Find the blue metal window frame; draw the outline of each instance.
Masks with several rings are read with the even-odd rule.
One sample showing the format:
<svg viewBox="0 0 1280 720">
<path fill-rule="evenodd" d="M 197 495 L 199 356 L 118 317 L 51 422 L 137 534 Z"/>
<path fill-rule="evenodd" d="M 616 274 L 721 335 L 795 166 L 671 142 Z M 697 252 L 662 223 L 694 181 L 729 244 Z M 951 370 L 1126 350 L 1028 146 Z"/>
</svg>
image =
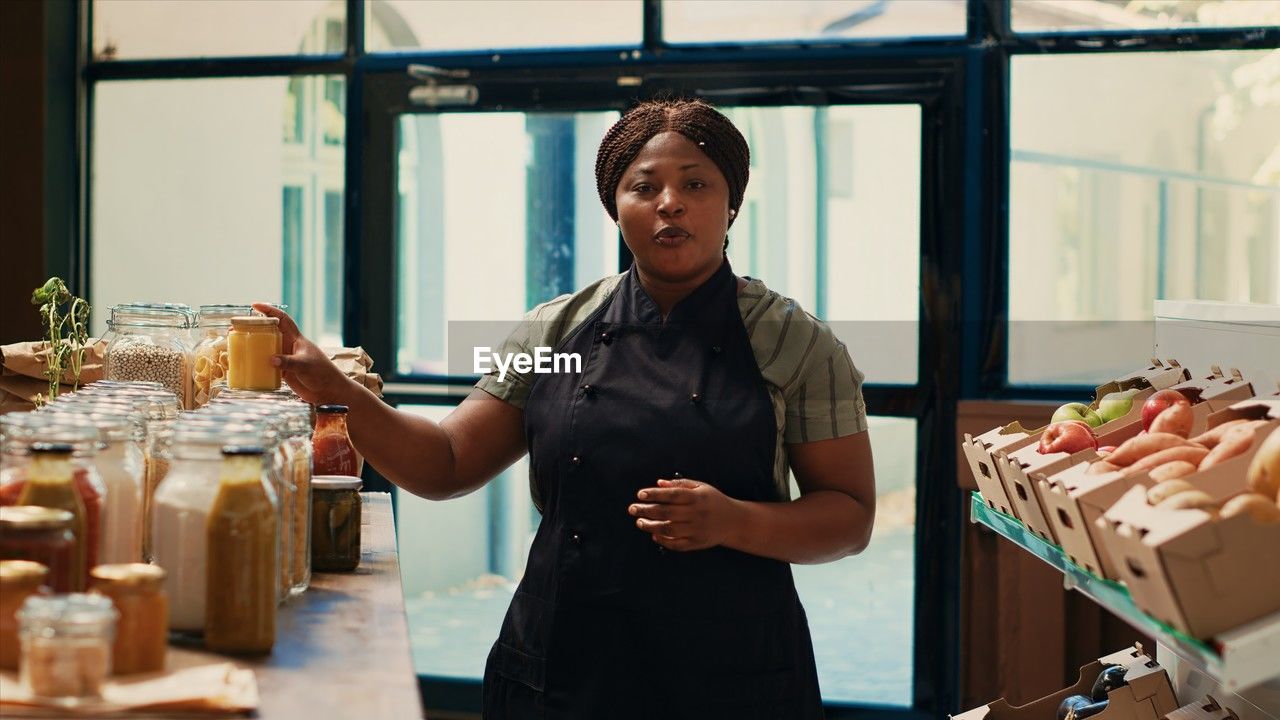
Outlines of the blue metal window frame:
<svg viewBox="0 0 1280 720">
<path fill-rule="evenodd" d="M 820 103 L 799 78 L 813 65 L 891 73 L 932 61 L 951 65 L 937 98 L 941 108 L 924 135 L 954 133 L 955 141 L 926 144 L 926 167 L 942 177 L 925 180 L 954 189 L 959 206 L 936 197 L 922 201 L 922 234 L 933 237 L 928 264 L 922 255 L 920 383 L 914 386 L 867 386 L 870 412 L 919 420 L 917 557 L 917 579 L 915 693 L 913 709 L 831 707 L 828 717 L 938 717 L 957 708 L 959 667 L 959 536 L 963 500 L 954 486 L 955 460 L 950 441 L 959 399 L 1057 399 L 1089 388 L 1009 386 L 1006 359 L 1009 171 L 1009 64 L 1015 55 L 1271 49 L 1280 47 L 1280 27 L 1013 33 L 1008 0 L 970 0 L 964 36 L 809 42 L 672 45 L 663 42 L 661 0 L 643 0 L 643 42 L 637 47 L 504 50 L 499 60 L 492 52 L 403 52 L 367 54 L 364 47 L 366 0 L 347 0 L 347 44 L 342 54 L 92 62 L 92 2 L 55 3 L 45 28 L 50 54 L 50 142 L 51 184 L 45 215 L 56 219 L 46 244 L 49 272 L 68 278 L 76 294 L 89 294 L 91 121 L 96 83 L 118 80 L 177 79 L 338 74 L 347 78 L 344 220 L 345 288 L 343 330 L 345 342 L 383 351 L 394 347 L 394 316 L 371 317 L 374 306 L 362 291 L 376 275 L 384 285 L 395 268 L 394 235 L 376 226 L 370 206 L 394 198 L 370 196 L 371 176 L 385 177 L 396 160 L 385 140 L 370 142 L 370 118 L 391 108 L 385 78 L 403 75 L 410 62 L 471 69 L 493 96 L 519 98 L 529 107 L 582 108 L 594 85 L 607 86 L 625 68 L 668 80 L 714 72 L 746 72 L 763 68 L 789 73 L 771 98 L 752 98 L 751 104 Z M 479 684 L 419 678 L 436 708 L 474 711 Z M 529 81 L 552 74 L 579 89 L 566 95 L 528 98 Z M 856 88 L 844 102 L 886 102 L 895 97 L 892 81 L 883 86 Z M 392 402 L 456 404 L 457 394 L 392 393 Z M 463 378 L 396 378 L 407 383 L 471 384 Z"/>
</svg>

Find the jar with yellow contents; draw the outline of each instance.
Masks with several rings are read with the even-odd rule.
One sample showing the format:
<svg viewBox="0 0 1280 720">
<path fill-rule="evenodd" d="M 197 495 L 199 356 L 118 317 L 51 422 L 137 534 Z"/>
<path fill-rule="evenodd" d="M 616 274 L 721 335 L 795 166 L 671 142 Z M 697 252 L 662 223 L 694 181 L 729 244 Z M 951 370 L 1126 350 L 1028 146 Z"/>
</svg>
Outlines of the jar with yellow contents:
<svg viewBox="0 0 1280 720">
<path fill-rule="evenodd" d="M 162 671 L 165 667 L 168 632 L 168 604 L 163 585 L 166 572 L 158 566 L 139 563 L 98 565 L 91 573 L 93 591 L 111 599 L 119 614 L 112 651 L 112 666 L 114 674 L 121 675 Z"/>
<path fill-rule="evenodd" d="M 235 390 L 274 390 L 279 388 L 281 383 L 281 370 L 271 365 L 271 357 L 282 353 L 282 336 L 277 318 L 254 316 L 238 316 L 231 318 L 231 329 L 228 335 L 228 388 Z"/>
</svg>

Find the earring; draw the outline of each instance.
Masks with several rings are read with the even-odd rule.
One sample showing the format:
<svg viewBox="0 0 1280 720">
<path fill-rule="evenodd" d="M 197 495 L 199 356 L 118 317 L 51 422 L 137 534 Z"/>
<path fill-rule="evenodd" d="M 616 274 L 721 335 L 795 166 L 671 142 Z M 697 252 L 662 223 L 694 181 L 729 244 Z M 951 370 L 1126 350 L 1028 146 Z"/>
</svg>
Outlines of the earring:
<svg viewBox="0 0 1280 720">
<path fill-rule="evenodd" d="M 730 208 L 729 212 L 729 216 L 731 217 L 735 217 L 736 215 L 736 210 Z"/>
</svg>

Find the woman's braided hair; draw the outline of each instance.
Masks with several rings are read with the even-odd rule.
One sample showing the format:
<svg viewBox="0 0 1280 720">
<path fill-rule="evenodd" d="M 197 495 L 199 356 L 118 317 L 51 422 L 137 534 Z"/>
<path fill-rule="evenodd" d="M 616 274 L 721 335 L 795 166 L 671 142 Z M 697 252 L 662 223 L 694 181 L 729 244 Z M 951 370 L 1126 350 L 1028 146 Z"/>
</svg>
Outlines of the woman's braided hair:
<svg viewBox="0 0 1280 720">
<path fill-rule="evenodd" d="M 734 212 L 729 221 L 730 227 L 742 203 L 749 176 L 750 153 L 745 139 L 729 119 L 707 103 L 694 99 L 648 100 L 629 110 L 605 134 L 598 151 L 595 168 L 598 194 L 609 216 L 617 222 L 618 216 L 615 194 L 624 172 L 647 142 L 663 132 L 677 132 L 692 142 L 715 163 L 727 181 L 729 194 L 729 208 Z"/>
</svg>

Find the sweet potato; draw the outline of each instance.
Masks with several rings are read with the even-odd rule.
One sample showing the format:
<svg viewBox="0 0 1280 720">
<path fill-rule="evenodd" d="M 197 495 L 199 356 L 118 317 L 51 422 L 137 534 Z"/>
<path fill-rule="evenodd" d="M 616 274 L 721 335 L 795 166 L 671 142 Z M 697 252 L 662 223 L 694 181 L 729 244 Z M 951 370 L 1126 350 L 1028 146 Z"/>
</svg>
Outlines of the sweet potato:
<svg viewBox="0 0 1280 720">
<path fill-rule="evenodd" d="M 1280 509 L 1275 502 L 1264 496 L 1253 493 L 1244 493 L 1233 498 L 1224 505 L 1221 510 L 1221 517 L 1228 518 L 1243 514 L 1248 514 L 1258 523 L 1280 523 Z"/>
<path fill-rule="evenodd" d="M 1254 492 L 1275 499 L 1280 504 L 1280 430 L 1273 430 L 1265 439 L 1254 456 L 1247 473 L 1247 480 L 1249 488 Z"/>
<path fill-rule="evenodd" d="M 1194 413 L 1190 405 L 1173 404 L 1159 413 L 1152 422 L 1148 433 L 1170 433 L 1185 438 L 1189 436 L 1194 420 Z"/>
<path fill-rule="evenodd" d="M 1214 449 L 1210 451 L 1201 461 L 1199 465 L 1200 470 L 1206 470 L 1244 453 L 1252 446 L 1255 430 L 1252 423 L 1245 423 L 1228 430 Z"/>
<path fill-rule="evenodd" d="M 1196 472 L 1198 468 L 1196 464 L 1186 460 L 1176 460 L 1167 462 L 1152 469 L 1149 474 L 1153 481 L 1160 482 L 1181 478 Z"/>
<path fill-rule="evenodd" d="M 1175 461 L 1184 461 L 1199 465 L 1210 451 L 1200 446 L 1187 444 L 1181 446 L 1173 447 L 1150 454 L 1129 465 L 1125 470 L 1126 475 L 1144 472 Z"/>
<path fill-rule="evenodd" d="M 1171 433 L 1146 433 L 1127 440 L 1107 457 L 1107 462 L 1122 466 L 1128 466 L 1143 458 L 1163 450 L 1189 444 L 1187 439 Z"/>
<path fill-rule="evenodd" d="M 1190 483 L 1184 480 L 1176 479 L 1162 481 L 1148 489 L 1146 496 L 1147 502 L 1152 505 L 1159 505 L 1165 500 L 1172 496 L 1182 492 L 1191 491 L 1196 489 Z"/>
<path fill-rule="evenodd" d="M 1091 463 L 1085 472 L 1086 475 L 1099 475 L 1121 470 L 1121 466 L 1115 465 L 1107 461 L 1104 460 Z"/>
<path fill-rule="evenodd" d="M 1223 435 L 1232 428 L 1251 421 L 1241 419 L 1237 419 L 1220 424 L 1191 439 L 1191 441 L 1201 444 L 1212 450 L 1221 440 Z"/>
<path fill-rule="evenodd" d="M 1216 503 L 1210 495 L 1200 490 L 1189 490 L 1168 497 L 1157 506 L 1161 509 L 1175 510 L 1190 509 L 1212 510 L 1216 507 Z"/>
</svg>

